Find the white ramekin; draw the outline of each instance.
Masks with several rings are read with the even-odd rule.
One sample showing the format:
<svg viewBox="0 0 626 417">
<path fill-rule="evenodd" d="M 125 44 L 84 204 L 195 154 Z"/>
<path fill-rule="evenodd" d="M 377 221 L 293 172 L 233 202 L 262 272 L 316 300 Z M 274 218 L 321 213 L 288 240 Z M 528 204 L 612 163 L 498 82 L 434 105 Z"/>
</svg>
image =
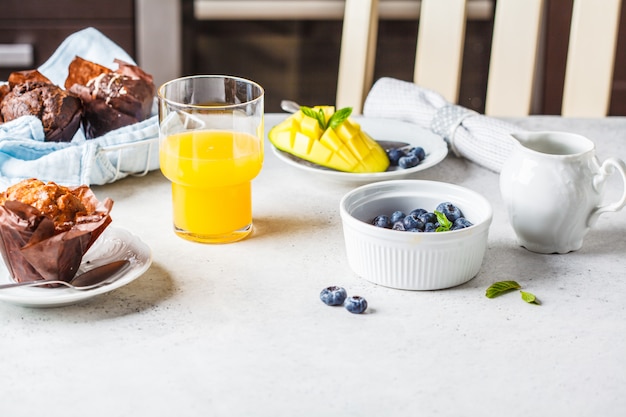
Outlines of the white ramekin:
<svg viewBox="0 0 626 417">
<path fill-rule="evenodd" d="M 493 213 L 490 203 L 481 195 L 464 187 L 442 182 L 418 180 L 398 180 L 373 183 L 359 187 L 346 194 L 340 202 L 340 211 L 349 265 L 356 274 L 376 284 L 399 289 L 414 290 L 433 290 L 447 288 L 462 284 L 476 276 L 481 266 L 486 248 L 489 228 Z M 432 212 L 440 202 L 450 202 L 456 205 L 474 225 L 468 228 L 446 232 L 416 233 L 380 228 L 371 224 L 372 219 L 381 214 L 389 215 L 398 209 L 408 213 L 415 208 L 422 208 Z"/>
</svg>

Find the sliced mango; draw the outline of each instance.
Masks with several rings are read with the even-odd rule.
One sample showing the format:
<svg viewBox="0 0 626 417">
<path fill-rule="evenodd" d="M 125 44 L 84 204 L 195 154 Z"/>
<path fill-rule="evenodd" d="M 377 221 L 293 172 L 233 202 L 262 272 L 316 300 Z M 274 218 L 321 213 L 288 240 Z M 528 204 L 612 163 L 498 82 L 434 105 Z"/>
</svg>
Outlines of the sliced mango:
<svg viewBox="0 0 626 417">
<path fill-rule="evenodd" d="M 316 106 L 311 109 L 320 114 L 319 119 L 324 118 L 324 129 L 318 119 L 306 114 L 301 110 L 297 112 L 270 130 L 268 138 L 276 148 L 322 166 L 346 172 L 360 173 L 385 171 L 389 165 L 389 161 L 385 151 L 380 145 L 362 130 L 359 124 L 348 117 L 336 126 L 329 126 L 329 121 L 335 112 L 334 106 Z"/>
</svg>

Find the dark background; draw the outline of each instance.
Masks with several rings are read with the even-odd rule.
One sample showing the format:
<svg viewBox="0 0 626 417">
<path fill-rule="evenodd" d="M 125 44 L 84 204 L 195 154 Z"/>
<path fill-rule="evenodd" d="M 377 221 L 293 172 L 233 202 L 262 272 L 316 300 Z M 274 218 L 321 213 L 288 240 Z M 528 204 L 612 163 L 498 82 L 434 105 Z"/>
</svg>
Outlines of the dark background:
<svg viewBox="0 0 626 417">
<path fill-rule="evenodd" d="M 278 112 L 280 99 L 289 98 L 306 105 L 334 104 L 342 25 L 340 21 L 199 21 L 193 19 L 192 0 L 181 0 L 183 7 L 183 75 L 205 73 L 238 75 L 259 82 L 266 90 L 266 112 Z M 68 35 L 88 26 L 94 26 L 120 45 L 132 56 L 136 55 L 133 0 L 0 0 L 0 44 L 29 43 L 34 44 L 35 67 L 44 62 Z M 542 98 L 534 113 L 540 114 L 559 114 L 562 95 L 566 53 L 573 0 L 547 0 L 547 35 L 541 86 Z M 493 22 L 489 20 L 469 20 L 467 28 L 459 104 L 483 112 Z M 379 25 L 375 78 L 386 76 L 407 80 L 412 80 L 418 21 L 382 20 Z M 622 5 L 610 115 L 626 115 L 626 6 Z M 10 72 L 26 68 L 3 68 L 0 64 L 0 80 L 5 80 Z"/>
</svg>

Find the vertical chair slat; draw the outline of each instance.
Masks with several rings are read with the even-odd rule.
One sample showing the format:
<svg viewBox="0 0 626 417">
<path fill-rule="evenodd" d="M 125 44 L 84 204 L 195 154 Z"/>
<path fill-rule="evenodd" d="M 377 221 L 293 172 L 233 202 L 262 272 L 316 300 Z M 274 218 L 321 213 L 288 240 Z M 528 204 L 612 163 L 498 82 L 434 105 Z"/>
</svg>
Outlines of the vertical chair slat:
<svg viewBox="0 0 626 417">
<path fill-rule="evenodd" d="M 449 101 L 455 104 L 458 100 L 466 22 L 466 6 L 467 0 L 422 0 L 421 5 L 414 73 L 414 82 L 419 85 L 436 91 Z"/>
<path fill-rule="evenodd" d="M 621 0 L 575 0 L 573 9 L 563 94 L 562 116 L 595 117 L 607 116 L 609 109 L 619 22 Z"/>
<path fill-rule="evenodd" d="M 378 23 L 378 0 L 346 0 L 343 25 L 337 89 L 336 106 L 339 108 L 353 106 L 353 114 L 361 114 L 364 99 L 373 81 L 373 75 Z"/>
<path fill-rule="evenodd" d="M 493 35 L 486 96 L 485 113 L 492 116 L 505 116 L 516 117 L 528 115 L 530 112 L 535 79 L 544 0 L 498 0 L 495 11 Z"/>
</svg>

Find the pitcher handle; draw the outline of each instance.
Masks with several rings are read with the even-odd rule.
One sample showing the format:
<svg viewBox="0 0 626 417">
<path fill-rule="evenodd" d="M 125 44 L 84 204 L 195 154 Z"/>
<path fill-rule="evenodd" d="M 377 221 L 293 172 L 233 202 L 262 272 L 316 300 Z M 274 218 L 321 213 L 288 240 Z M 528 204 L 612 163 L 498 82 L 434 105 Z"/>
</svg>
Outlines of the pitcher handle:
<svg viewBox="0 0 626 417">
<path fill-rule="evenodd" d="M 613 212 L 621 210 L 626 204 L 626 163 L 620 159 L 611 157 L 606 159 L 602 164 L 600 168 L 600 175 L 596 176 L 594 180 L 594 186 L 597 190 L 608 176 L 616 171 L 621 175 L 623 184 L 623 191 L 620 199 L 612 203 L 597 207 L 591 214 L 588 221 L 588 226 L 591 226 L 596 221 L 600 214 L 607 212 Z"/>
</svg>

